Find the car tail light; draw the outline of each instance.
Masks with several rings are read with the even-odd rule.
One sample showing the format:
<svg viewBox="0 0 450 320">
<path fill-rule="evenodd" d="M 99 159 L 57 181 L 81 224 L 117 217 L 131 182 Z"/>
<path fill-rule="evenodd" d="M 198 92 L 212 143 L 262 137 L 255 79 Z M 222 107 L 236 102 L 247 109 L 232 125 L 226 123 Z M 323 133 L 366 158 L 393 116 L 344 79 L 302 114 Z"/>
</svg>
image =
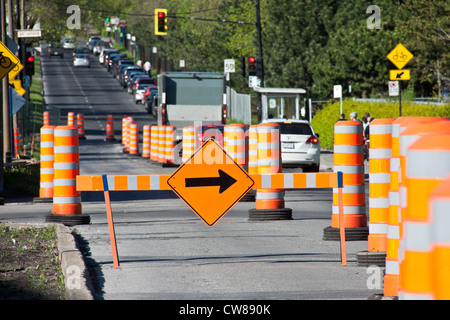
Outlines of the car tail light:
<svg viewBox="0 0 450 320">
<path fill-rule="evenodd" d="M 136 91 L 138 89 L 138 85 L 135 85 L 134 91 L 135 90 Z"/>
<path fill-rule="evenodd" d="M 315 136 L 313 135 L 311 135 L 306 142 L 306 143 L 310 143 L 315 144 L 319 143 L 319 139 Z"/>
</svg>

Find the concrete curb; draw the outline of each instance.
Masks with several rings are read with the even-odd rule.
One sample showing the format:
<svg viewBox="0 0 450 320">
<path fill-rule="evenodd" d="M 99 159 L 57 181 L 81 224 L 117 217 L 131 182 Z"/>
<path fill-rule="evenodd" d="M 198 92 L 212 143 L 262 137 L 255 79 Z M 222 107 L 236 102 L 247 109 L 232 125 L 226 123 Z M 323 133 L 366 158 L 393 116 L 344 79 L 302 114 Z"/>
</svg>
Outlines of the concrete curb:
<svg viewBox="0 0 450 320">
<path fill-rule="evenodd" d="M 75 239 L 70 228 L 61 224 L 45 223 L 23 223 L 5 222 L 6 226 L 14 228 L 26 228 L 28 227 L 41 228 L 53 225 L 56 225 L 57 245 L 59 258 L 62 272 L 64 276 L 65 292 L 65 300 L 94 300 L 92 292 L 94 292 L 92 283 L 82 255 L 77 247 Z"/>
<path fill-rule="evenodd" d="M 75 239 L 70 228 L 61 224 L 56 224 L 57 228 L 58 248 L 61 267 L 64 276 L 65 288 L 65 300 L 95 300 L 92 294 L 93 290 L 93 286 L 88 271 L 81 253 L 77 247 Z"/>
</svg>

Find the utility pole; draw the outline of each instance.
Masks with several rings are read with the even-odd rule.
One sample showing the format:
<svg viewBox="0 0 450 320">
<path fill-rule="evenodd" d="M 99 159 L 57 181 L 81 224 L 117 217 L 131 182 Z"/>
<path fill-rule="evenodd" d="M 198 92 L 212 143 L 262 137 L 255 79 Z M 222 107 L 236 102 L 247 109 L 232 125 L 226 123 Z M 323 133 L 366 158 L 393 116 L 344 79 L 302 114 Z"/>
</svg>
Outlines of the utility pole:
<svg viewBox="0 0 450 320">
<path fill-rule="evenodd" d="M 260 15 L 260 1 L 256 0 L 255 4 L 256 16 L 256 27 L 258 39 L 259 52 L 259 56 L 261 69 L 261 80 L 260 87 L 264 87 L 264 64 L 263 60 L 262 39 L 262 31 Z M 258 123 L 260 123 L 262 119 L 262 100 L 261 93 L 257 92 L 257 115 Z"/>
<path fill-rule="evenodd" d="M 11 136 L 10 117 L 9 94 L 9 81 L 8 76 L 5 76 L 2 81 L 2 86 L 3 120 L 3 154 L 5 163 L 9 163 L 12 161 L 11 148 Z M 7 44 L 6 21 L 6 11 L 5 0 L 0 0 L 0 7 L 1 40 L 5 45 Z"/>
<path fill-rule="evenodd" d="M 3 124 L 5 119 L 3 112 L 3 108 L 0 112 L 0 205 L 4 205 L 4 147 L 3 143 L 4 139 L 4 128 Z M 0 0 L 0 26 L 3 30 L 4 22 L 4 18 L 5 0 Z M 2 90 L 0 90 L 0 101 L 2 101 Z M 3 31 L 0 34 L 2 36 L 1 40 L 3 41 Z"/>
</svg>

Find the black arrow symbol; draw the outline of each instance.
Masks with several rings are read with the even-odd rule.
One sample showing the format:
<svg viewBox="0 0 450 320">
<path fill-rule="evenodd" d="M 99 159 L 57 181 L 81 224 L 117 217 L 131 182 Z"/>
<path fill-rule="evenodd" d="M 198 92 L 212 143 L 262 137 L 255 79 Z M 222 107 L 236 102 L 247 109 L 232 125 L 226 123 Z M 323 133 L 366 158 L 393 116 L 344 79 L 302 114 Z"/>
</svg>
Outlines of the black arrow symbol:
<svg viewBox="0 0 450 320">
<path fill-rule="evenodd" d="M 219 169 L 218 172 L 220 177 L 213 177 L 191 178 L 185 178 L 185 187 L 201 187 L 220 186 L 219 191 L 219 195 L 225 191 L 237 181 L 232 177 L 226 173 Z"/>
<path fill-rule="evenodd" d="M 396 78 L 398 79 L 402 78 L 400 77 L 405 73 L 403 72 L 399 73 L 398 72 Z"/>
</svg>

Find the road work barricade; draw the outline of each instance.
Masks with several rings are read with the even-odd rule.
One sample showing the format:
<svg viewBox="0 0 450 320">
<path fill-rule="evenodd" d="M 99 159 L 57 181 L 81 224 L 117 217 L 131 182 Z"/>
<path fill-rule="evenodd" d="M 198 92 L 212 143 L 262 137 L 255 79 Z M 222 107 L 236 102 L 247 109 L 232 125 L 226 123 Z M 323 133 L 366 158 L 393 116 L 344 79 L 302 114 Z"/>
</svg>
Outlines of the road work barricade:
<svg viewBox="0 0 450 320">
<path fill-rule="evenodd" d="M 20 134 L 18 126 L 13 128 L 14 136 L 13 140 L 14 144 L 14 157 L 18 159 L 20 158 Z"/>
<path fill-rule="evenodd" d="M 183 138 L 182 143 L 183 147 L 182 154 L 182 162 L 186 161 L 193 155 L 195 151 L 198 146 L 197 140 L 195 134 L 195 127 L 193 126 L 188 126 L 183 128 Z"/>
<path fill-rule="evenodd" d="M 109 195 L 109 191 L 141 191 L 172 190 L 167 181 L 172 175 L 102 175 L 90 176 L 87 175 L 83 176 L 77 176 L 76 181 L 77 191 L 103 191 L 105 194 L 105 201 L 109 227 L 113 258 L 115 268 L 119 268 L 118 250 L 116 244 L 111 206 Z M 337 188 L 340 201 L 339 206 L 340 221 L 343 225 L 345 221 L 342 204 L 343 174 L 340 172 L 332 172 L 330 173 L 288 173 L 290 174 L 277 173 L 261 174 L 257 173 L 249 174 L 250 178 L 254 181 L 253 189 L 264 189 L 268 188 L 283 189 L 312 188 Z M 346 254 L 344 229 L 342 224 L 341 229 L 341 261 L 342 265 L 346 265 Z"/>
<path fill-rule="evenodd" d="M 143 149 L 142 153 L 142 157 L 144 158 L 148 158 L 150 157 L 150 153 L 151 135 L 151 126 L 149 125 L 144 125 L 143 130 L 143 145 L 142 149 Z"/>
</svg>

